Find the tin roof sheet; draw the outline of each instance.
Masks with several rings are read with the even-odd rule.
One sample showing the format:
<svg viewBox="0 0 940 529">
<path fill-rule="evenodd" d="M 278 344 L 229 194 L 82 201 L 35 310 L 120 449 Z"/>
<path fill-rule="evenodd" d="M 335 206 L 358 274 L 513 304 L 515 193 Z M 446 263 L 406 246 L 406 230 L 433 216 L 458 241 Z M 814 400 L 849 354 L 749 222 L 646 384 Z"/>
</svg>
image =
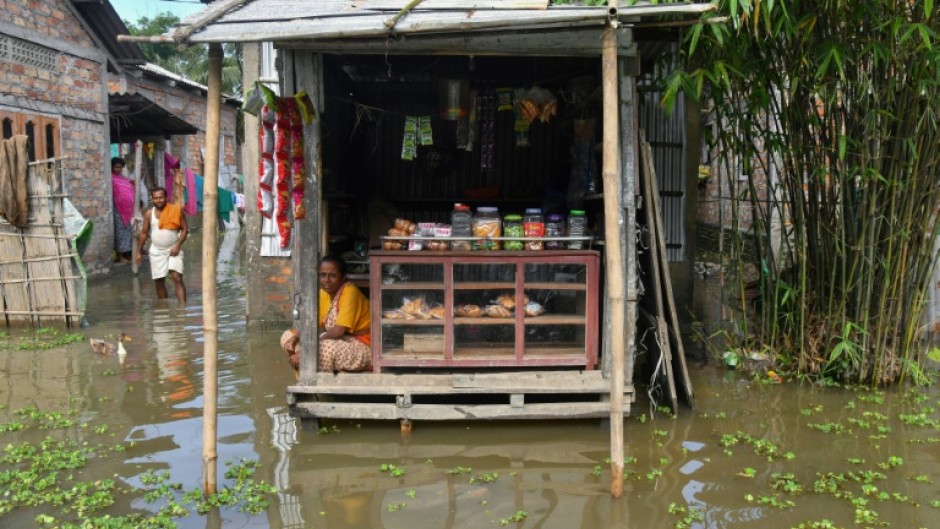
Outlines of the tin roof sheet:
<svg viewBox="0 0 940 529">
<path fill-rule="evenodd" d="M 474 31 L 509 31 L 522 28 L 555 27 L 603 25 L 609 16 L 606 7 L 547 6 L 547 0 L 540 0 L 544 8 L 536 9 L 532 0 L 498 0 L 458 2 L 443 0 L 437 6 L 449 5 L 458 7 L 428 9 L 420 5 L 398 21 L 391 33 L 385 24 L 399 12 L 393 0 L 316 0 L 251 0 L 199 28 L 189 36 L 189 42 L 223 42 L 286 41 L 374 37 L 387 35 L 426 34 Z M 683 17 L 696 16 L 715 7 L 709 3 L 641 4 L 621 6 L 619 12 L 621 20 L 673 15 Z M 201 17 L 198 13 L 183 21 L 182 26 L 198 25 Z M 479 6 L 483 4 L 512 7 L 508 9 Z"/>
</svg>

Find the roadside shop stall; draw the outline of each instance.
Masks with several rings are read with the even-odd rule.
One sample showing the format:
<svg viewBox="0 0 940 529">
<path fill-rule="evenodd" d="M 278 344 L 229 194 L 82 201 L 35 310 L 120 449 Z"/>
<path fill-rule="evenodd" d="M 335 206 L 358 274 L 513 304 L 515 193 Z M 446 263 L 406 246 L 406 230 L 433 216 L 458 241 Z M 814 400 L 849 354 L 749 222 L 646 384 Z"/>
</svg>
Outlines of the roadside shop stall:
<svg viewBox="0 0 940 529">
<path fill-rule="evenodd" d="M 303 355 L 298 382 L 286 389 L 293 414 L 305 419 L 332 418 L 425 420 L 606 417 L 612 412 L 611 400 L 622 400 L 625 415 L 631 402 L 636 310 L 635 194 L 639 155 L 636 84 L 641 65 L 633 25 L 646 21 L 674 23 L 692 20 L 712 7 L 707 4 L 645 5 L 608 8 L 550 5 L 546 0 L 457 2 L 442 0 L 411 2 L 384 0 L 304 2 L 221 1 L 178 29 L 190 43 L 273 41 L 278 52 L 280 97 L 259 88 L 247 99 L 259 116 L 259 208 L 277 221 L 281 246 L 290 247 Z M 356 263 L 372 304 L 372 373 L 317 373 L 317 258 L 342 253 Z"/>
</svg>

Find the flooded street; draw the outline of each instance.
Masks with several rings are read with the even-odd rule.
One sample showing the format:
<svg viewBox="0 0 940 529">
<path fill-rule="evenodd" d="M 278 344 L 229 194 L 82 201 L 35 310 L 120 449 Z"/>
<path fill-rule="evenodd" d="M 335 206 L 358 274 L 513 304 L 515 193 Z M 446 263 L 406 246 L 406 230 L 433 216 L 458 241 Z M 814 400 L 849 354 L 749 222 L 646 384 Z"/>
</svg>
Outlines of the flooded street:
<svg viewBox="0 0 940 529">
<path fill-rule="evenodd" d="M 247 459 L 261 463 L 254 477 L 278 488 L 267 511 L 253 515 L 228 506 L 206 516 L 193 512 L 173 520 L 182 528 L 456 528 L 504 526 L 551 529 L 592 528 L 722 528 L 861 527 L 940 528 L 940 434 L 937 427 L 940 393 L 935 388 L 874 391 L 763 383 L 711 363 L 690 365 L 698 409 L 682 409 L 676 419 L 650 405 L 643 391 L 625 425 L 628 482 L 623 500 L 609 497 L 609 432 L 597 421 L 416 423 L 411 436 L 403 437 L 396 422 L 323 421 L 321 431 L 306 431 L 286 414 L 285 387 L 294 381 L 275 334 L 247 333 L 244 318 L 245 261 L 237 232 L 222 238 L 219 266 L 219 478 L 224 486 L 225 463 Z M 0 447 L 65 437 L 123 449 L 102 451 L 79 471 L 81 480 L 114 479 L 120 489 L 147 488 L 145 473 L 168 471 L 170 480 L 188 491 L 201 486 L 202 415 L 202 320 L 199 233 L 186 244 L 188 306 L 156 300 L 146 264 L 136 279 L 125 266 L 106 279 L 90 281 L 86 337 L 113 339 L 121 331 L 131 336 L 125 364 L 93 353 L 86 340 L 49 350 L 23 351 L 14 347 L 22 331 L 0 341 Z M 82 518 L 49 505 L 0 510 L 0 527 L 39 527 L 39 513 L 75 523 Z M 23 416 L 16 411 L 33 407 L 42 412 L 73 412 L 78 423 L 62 428 L 2 428 Z M 116 504 L 84 517 L 156 512 L 166 501 L 145 502 L 140 492 L 116 493 Z M 0 488 L 4 473 L 13 463 L 0 461 Z"/>
</svg>

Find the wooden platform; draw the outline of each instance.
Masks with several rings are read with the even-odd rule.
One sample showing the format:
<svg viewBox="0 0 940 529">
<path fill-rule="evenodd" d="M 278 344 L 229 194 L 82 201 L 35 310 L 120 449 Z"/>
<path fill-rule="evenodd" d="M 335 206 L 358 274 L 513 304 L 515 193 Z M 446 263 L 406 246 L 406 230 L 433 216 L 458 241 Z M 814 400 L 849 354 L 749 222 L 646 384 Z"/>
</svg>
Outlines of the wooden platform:
<svg viewBox="0 0 940 529">
<path fill-rule="evenodd" d="M 287 393 L 292 415 L 303 419 L 334 418 L 389 420 L 401 419 L 420 420 L 438 420 L 603 418 L 609 416 L 609 380 L 603 378 L 600 371 L 567 371 L 523 371 L 492 373 L 439 373 L 417 374 L 363 373 L 318 374 L 308 384 L 288 386 Z M 625 389 L 625 415 L 629 415 L 629 406 L 634 400 L 633 386 L 627 385 Z"/>
</svg>

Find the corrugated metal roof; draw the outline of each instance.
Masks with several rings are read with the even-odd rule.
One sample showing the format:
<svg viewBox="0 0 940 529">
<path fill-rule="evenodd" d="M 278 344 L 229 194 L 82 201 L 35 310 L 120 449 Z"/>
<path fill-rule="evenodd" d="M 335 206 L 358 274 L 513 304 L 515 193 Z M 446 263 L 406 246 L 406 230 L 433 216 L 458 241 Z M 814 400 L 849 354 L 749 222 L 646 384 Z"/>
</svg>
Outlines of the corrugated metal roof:
<svg viewBox="0 0 940 529">
<path fill-rule="evenodd" d="M 203 92 L 208 93 L 208 87 L 157 65 L 152 63 L 145 63 L 136 67 L 154 76 L 162 78 Z M 241 104 L 241 98 L 231 95 L 223 95 L 226 102 Z"/>
<path fill-rule="evenodd" d="M 108 54 L 119 64 L 123 65 L 144 63 L 146 59 L 137 43 L 130 42 L 119 42 L 116 35 L 128 33 L 128 29 L 109 2 L 81 2 L 72 0 L 72 3 L 76 11 L 102 44 Z"/>
<path fill-rule="evenodd" d="M 138 66 L 139 69 L 150 73 L 168 80 L 207 92 L 208 91 L 208 87 L 177 74 L 155 64 L 149 62 Z"/>
<path fill-rule="evenodd" d="M 222 42 L 285 41 L 374 37 L 390 34 L 386 24 L 398 11 L 385 8 L 369 8 L 369 0 L 252 0 L 195 31 L 189 38 L 189 42 Z M 519 8 L 507 9 L 422 9 L 417 8 L 399 20 L 392 33 L 398 35 L 447 33 L 473 31 L 510 31 L 522 28 L 589 26 L 599 26 L 607 22 L 608 14 L 606 7 L 587 7 L 554 6 L 543 9 Z M 711 3 L 681 4 L 641 4 L 621 7 L 619 17 L 623 21 L 671 15 L 682 17 L 690 17 L 715 8 Z M 183 26 L 198 24 L 202 17 L 198 12 L 183 22 Z M 512 6 L 521 5 L 511 0 L 507 0 L 506 5 Z"/>
<path fill-rule="evenodd" d="M 189 135 L 197 133 L 197 128 L 142 95 L 135 93 L 111 93 L 108 100 L 110 124 L 110 136 L 113 142 L 128 143 L 143 139 L 176 135 Z"/>
</svg>

